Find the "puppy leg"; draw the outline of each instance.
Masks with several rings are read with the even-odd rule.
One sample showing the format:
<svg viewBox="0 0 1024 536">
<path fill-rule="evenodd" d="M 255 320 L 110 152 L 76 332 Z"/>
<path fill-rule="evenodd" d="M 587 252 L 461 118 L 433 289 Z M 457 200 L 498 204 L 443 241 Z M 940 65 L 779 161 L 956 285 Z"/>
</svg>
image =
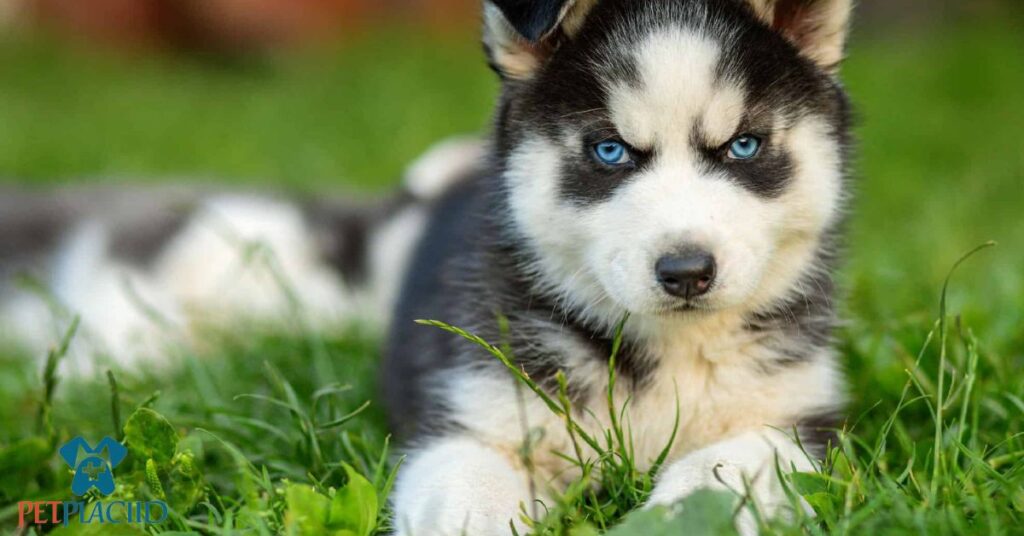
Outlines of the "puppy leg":
<svg viewBox="0 0 1024 536">
<path fill-rule="evenodd" d="M 730 490 L 742 494 L 747 492 L 747 485 L 754 501 L 766 515 L 773 516 L 790 504 L 776 474 L 776 459 L 784 472 L 789 472 L 793 466 L 798 471 L 814 471 L 813 464 L 795 442 L 784 433 L 773 429 L 759 432 L 750 432 L 693 452 L 666 467 L 660 476 L 647 505 L 670 505 L 701 489 Z M 758 534 L 754 516 L 745 508 L 737 521 L 737 527 L 743 536 L 752 536 Z"/>
<path fill-rule="evenodd" d="M 511 534 L 510 523 L 514 523 L 520 535 L 527 532 L 519 520 L 520 504 L 525 504 L 528 509 L 532 500 L 527 471 L 515 466 L 508 455 L 469 438 L 449 438 L 433 443 L 425 449 L 414 453 L 400 471 L 394 494 L 395 524 L 397 536 L 506 536 Z"/>
</svg>

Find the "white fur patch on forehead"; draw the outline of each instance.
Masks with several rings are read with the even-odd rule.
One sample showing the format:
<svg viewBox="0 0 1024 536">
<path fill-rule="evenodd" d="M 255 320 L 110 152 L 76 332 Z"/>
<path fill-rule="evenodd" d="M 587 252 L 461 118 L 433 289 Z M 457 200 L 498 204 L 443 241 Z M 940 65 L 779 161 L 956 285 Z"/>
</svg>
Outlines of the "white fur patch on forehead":
<svg viewBox="0 0 1024 536">
<path fill-rule="evenodd" d="M 734 82 L 717 76 L 722 44 L 699 31 L 677 28 L 668 28 L 644 40 L 634 54 L 639 81 L 638 85 L 616 84 L 610 92 L 609 105 L 612 119 L 626 141 L 640 148 L 649 149 L 657 145 L 681 147 L 689 144 L 694 127 L 699 126 L 705 137 L 724 143 L 735 134 L 744 113 L 744 90 Z"/>
</svg>

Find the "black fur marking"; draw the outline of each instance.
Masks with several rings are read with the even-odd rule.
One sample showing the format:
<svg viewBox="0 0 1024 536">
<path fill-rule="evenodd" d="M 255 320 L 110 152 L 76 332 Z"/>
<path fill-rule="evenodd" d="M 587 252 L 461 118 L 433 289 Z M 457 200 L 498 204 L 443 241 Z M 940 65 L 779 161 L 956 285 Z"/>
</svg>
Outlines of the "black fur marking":
<svg viewBox="0 0 1024 536">
<path fill-rule="evenodd" d="M 758 154 L 749 160 L 735 160 L 728 157 L 729 147 L 733 138 L 723 144 L 715 146 L 716 141 L 708 139 L 700 124 L 696 125 L 691 136 L 692 144 L 701 149 L 702 157 L 701 165 L 703 174 L 717 173 L 728 177 L 755 194 L 767 198 L 774 198 L 782 194 L 794 171 L 790 156 L 781 143 L 772 139 L 772 126 L 768 117 L 761 116 L 755 119 L 749 118 L 742 122 L 735 135 L 749 134 L 758 137 L 762 143 Z"/>
<path fill-rule="evenodd" d="M 597 161 L 593 151 L 594 145 L 602 141 L 618 138 L 613 126 L 598 126 L 603 122 L 597 119 L 594 125 L 583 137 L 582 144 L 575 155 L 565 158 L 561 169 L 560 196 L 576 205 L 584 205 L 602 202 L 610 198 L 618 188 L 627 183 L 631 177 L 648 166 L 653 156 L 648 152 L 628 147 L 632 163 L 615 166 L 610 166 Z"/>
<path fill-rule="evenodd" d="M 750 161 L 730 161 L 726 159 L 720 159 L 714 162 L 714 167 L 722 169 L 732 178 L 749 190 L 762 197 L 771 198 L 777 197 L 782 194 L 794 170 L 790 157 L 784 149 L 767 141 L 767 146 L 763 147 L 760 154 Z"/>
<path fill-rule="evenodd" d="M 192 207 L 170 207 L 165 211 L 153 214 L 150 218 L 140 221 L 135 225 L 131 227 L 126 226 L 113 229 L 110 246 L 112 255 L 117 258 L 142 266 L 146 265 L 152 262 L 170 241 L 184 227 L 192 213 Z"/>
<path fill-rule="evenodd" d="M 150 264 L 184 225 L 192 214 L 199 200 L 199 192 L 172 186 L 147 188 L 104 186 L 96 188 L 63 188 L 52 190 L 8 189 L 0 195 L 0 276 L 8 276 L 17 271 L 29 271 L 42 276 L 45 262 L 78 226 L 87 223 L 98 225 L 108 234 L 110 254 L 120 260 L 139 266 Z"/>
<path fill-rule="evenodd" d="M 500 9 L 508 21 L 519 34 L 531 42 L 536 43 L 553 29 L 567 0 L 489 0 Z"/>
<path fill-rule="evenodd" d="M 406 438 L 433 433 L 435 429 L 445 429 L 452 424 L 446 421 L 445 401 L 430 391 L 438 380 L 433 375 L 458 368 L 457 353 L 466 349 L 468 344 L 438 329 L 414 324 L 416 319 L 437 319 L 469 329 L 460 323 L 464 317 L 453 318 L 458 309 L 451 289 L 447 282 L 454 262 L 466 248 L 474 226 L 473 217 L 480 209 L 479 196 L 482 180 L 470 180 L 450 190 L 435 205 L 429 230 L 412 254 L 410 264 L 421 269 L 410 270 L 406 277 L 392 321 L 392 336 L 387 337 L 381 374 L 382 391 L 393 429 L 398 436 Z M 485 310 L 485 319 L 493 319 L 493 313 Z M 471 305 L 476 299 L 467 297 Z"/>
<path fill-rule="evenodd" d="M 839 447 L 839 434 L 843 421 L 842 413 L 839 409 L 822 410 L 820 413 L 809 415 L 799 419 L 796 427 L 801 442 L 808 453 L 820 460 L 826 457 L 828 449 Z"/>
<path fill-rule="evenodd" d="M 21 191 L 5 190 L 0 195 L 0 287 L 10 277 L 28 272 L 38 272 L 44 259 L 58 244 L 69 223 L 68 216 L 56 210 L 45 210 L 46 207 L 32 202 L 34 195 Z"/>
<path fill-rule="evenodd" d="M 390 198 L 373 202 L 355 202 L 350 199 L 345 201 L 335 200 L 322 200 L 306 201 L 304 211 L 317 239 L 321 257 L 341 273 L 347 285 L 358 285 L 364 283 L 368 276 L 370 235 L 376 227 L 417 201 L 409 192 L 404 190 Z"/>
<path fill-rule="evenodd" d="M 806 363 L 822 356 L 822 350 L 831 346 L 836 317 L 833 302 L 835 291 L 835 283 L 830 275 L 837 261 L 833 253 L 837 246 L 834 232 L 827 235 L 819 249 L 816 260 L 817 269 L 802 278 L 795 286 L 795 290 L 789 298 L 747 318 L 745 327 L 748 331 L 761 335 L 763 345 L 774 352 L 775 357 L 757 364 L 765 374 L 770 374 Z"/>
</svg>

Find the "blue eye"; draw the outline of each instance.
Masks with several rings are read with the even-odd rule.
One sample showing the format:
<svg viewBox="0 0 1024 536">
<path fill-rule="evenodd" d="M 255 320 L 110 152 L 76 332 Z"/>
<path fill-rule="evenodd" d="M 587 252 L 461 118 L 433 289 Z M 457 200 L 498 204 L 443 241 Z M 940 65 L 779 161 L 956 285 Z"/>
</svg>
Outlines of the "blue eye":
<svg viewBox="0 0 1024 536">
<path fill-rule="evenodd" d="M 741 160 L 747 160 L 755 157 L 758 153 L 762 143 L 760 139 L 752 135 L 745 134 L 738 137 L 732 141 L 729 147 L 728 157 L 732 159 Z"/>
<path fill-rule="evenodd" d="M 624 144 L 620 142 L 611 140 L 607 140 L 598 143 L 593 146 L 594 153 L 601 162 L 607 165 L 616 166 L 629 163 L 631 160 L 627 150 Z"/>
</svg>

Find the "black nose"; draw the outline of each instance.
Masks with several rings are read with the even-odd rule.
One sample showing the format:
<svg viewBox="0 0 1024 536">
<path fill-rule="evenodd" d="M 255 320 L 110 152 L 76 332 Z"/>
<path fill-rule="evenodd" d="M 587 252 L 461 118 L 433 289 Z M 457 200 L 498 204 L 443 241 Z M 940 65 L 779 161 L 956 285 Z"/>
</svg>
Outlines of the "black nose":
<svg viewBox="0 0 1024 536">
<path fill-rule="evenodd" d="M 713 256 L 709 253 L 702 250 L 693 249 L 674 254 L 661 257 L 656 263 L 655 269 L 658 281 L 666 292 L 674 296 L 689 299 L 702 295 L 709 290 L 716 274 L 716 264 Z"/>
</svg>

